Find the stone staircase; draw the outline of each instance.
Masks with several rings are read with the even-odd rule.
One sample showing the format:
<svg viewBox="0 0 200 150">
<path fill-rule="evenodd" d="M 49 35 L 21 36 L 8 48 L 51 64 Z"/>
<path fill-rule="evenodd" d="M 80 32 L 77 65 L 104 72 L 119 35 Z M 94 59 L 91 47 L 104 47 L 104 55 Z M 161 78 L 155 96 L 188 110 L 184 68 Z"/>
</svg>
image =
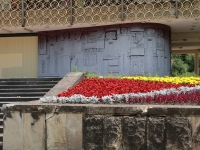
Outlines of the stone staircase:
<svg viewBox="0 0 200 150">
<path fill-rule="evenodd" d="M 49 90 L 61 80 L 61 78 L 17 78 L 13 79 L 0 79 L 0 108 L 4 104 L 20 102 L 28 101 L 37 100 L 41 97 L 45 95 Z M 0 150 L 3 149 L 3 114 L 1 110 L 0 111 Z"/>
</svg>

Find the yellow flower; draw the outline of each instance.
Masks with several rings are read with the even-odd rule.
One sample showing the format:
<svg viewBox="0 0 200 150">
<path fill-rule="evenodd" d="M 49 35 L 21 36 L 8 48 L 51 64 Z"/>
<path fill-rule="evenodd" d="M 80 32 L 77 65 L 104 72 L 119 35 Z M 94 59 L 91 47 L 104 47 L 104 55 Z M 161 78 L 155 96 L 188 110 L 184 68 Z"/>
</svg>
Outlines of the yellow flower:
<svg viewBox="0 0 200 150">
<path fill-rule="evenodd" d="M 180 83 L 193 84 L 200 85 L 200 78 L 194 77 L 167 77 L 169 76 L 161 77 L 151 77 L 135 76 L 126 76 L 121 78 L 125 79 L 140 80 L 146 81 L 150 81 L 163 82 L 167 83 L 182 84 Z"/>
</svg>

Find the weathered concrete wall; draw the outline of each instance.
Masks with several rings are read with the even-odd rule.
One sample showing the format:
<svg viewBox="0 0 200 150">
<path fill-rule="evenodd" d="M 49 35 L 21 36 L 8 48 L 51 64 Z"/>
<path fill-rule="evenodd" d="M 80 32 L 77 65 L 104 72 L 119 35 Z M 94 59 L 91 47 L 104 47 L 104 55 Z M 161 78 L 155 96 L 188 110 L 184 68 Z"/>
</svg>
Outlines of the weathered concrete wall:
<svg viewBox="0 0 200 150">
<path fill-rule="evenodd" d="M 162 24 L 150 23 L 136 23 L 132 24 L 125 24 L 108 26 L 66 30 L 43 32 L 39 33 L 39 45 L 38 68 L 39 66 L 38 76 L 42 77 L 51 76 L 59 76 L 63 77 L 66 73 L 72 71 L 75 65 L 80 71 L 87 71 L 104 75 L 112 74 L 117 75 L 152 75 L 159 74 L 159 76 L 169 75 L 171 67 L 170 68 L 171 54 L 170 27 Z"/>
<path fill-rule="evenodd" d="M 151 105 L 147 106 L 143 105 L 104 105 L 64 104 L 63 105 L 57 104 L 41 104 L 34 102 L 21 104 L 11 105 L 8 104 L 3 106 L 4 114 L 4 137 L 3 142 L 4 150 L 21 150 L 19 149 L 28 150 L 42 150 L 46 149 L 49 150 L 98 150 L 150 150 L 199 150 L 200 146 L 200 106 L 165 106 Z"/>
</svg>

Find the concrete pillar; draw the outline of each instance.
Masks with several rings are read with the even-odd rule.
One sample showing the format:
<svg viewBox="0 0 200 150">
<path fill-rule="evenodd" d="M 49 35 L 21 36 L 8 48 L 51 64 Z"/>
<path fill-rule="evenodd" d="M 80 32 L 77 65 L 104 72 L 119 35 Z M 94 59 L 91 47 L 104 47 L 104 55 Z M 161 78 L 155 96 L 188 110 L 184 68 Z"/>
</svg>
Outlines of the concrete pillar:
<svg viewBox="0 0 200 150">
<path fill-rule="evenodd" d="M 196 75 L 199 75 L 199 51 L 197 51 L 195 52 L 194 63 L 194 70 Z"/>
</svg>

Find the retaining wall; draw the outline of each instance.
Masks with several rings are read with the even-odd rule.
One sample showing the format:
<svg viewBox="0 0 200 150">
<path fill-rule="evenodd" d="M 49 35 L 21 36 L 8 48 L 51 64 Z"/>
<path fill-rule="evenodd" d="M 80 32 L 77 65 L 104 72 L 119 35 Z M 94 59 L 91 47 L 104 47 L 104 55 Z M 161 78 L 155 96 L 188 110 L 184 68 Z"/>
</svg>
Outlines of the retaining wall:
<svg viewBox="0 0 200 150">
<path fill-rule="evenodd" d="M 200 106 L 178 105 L 139 105 L 117 104 L 113 105 L 101 104 L 61 104 L 57 103 L 51 104 L 43 104 L 38 101 L 32 101 L 32 102 L 13 104 L 7 104 L 3 106 L 4 118 L 4 136 L 3 142 L 4 150 L 57 150 L 141 150 L 200 150 Z M 67 81 L 71 81 L 70 84 L 62 84 L 62 81 L 55 86 L 56 91 L 50 91 L 48 95 L 55 94 L 64 88 L 62 86 L 66 85 L 70 87 L 83 78 L 83 74 L 79 73 L 70 73 L 62 80 Z"/>
<path fill-rule="evenodd" d="M 154 150 L 190 150 L 196 150 L 200 149 L 200 115 L 199 106 L 167 106 L 147 105 L 114 105 L 92 104 L 88 105 L 78 104 L 34 104 L 33 102 L 28 104 L 4 105 L 4 141 L 3 145 L 5 150 L 20 149 L 33 149 L 42 150 L 46 149 L 51 150 L 82 150 L 98 150 L 110 149 L 127 150 L 131 149 L 138 150 L 145 149 Z"/>
</svg>

